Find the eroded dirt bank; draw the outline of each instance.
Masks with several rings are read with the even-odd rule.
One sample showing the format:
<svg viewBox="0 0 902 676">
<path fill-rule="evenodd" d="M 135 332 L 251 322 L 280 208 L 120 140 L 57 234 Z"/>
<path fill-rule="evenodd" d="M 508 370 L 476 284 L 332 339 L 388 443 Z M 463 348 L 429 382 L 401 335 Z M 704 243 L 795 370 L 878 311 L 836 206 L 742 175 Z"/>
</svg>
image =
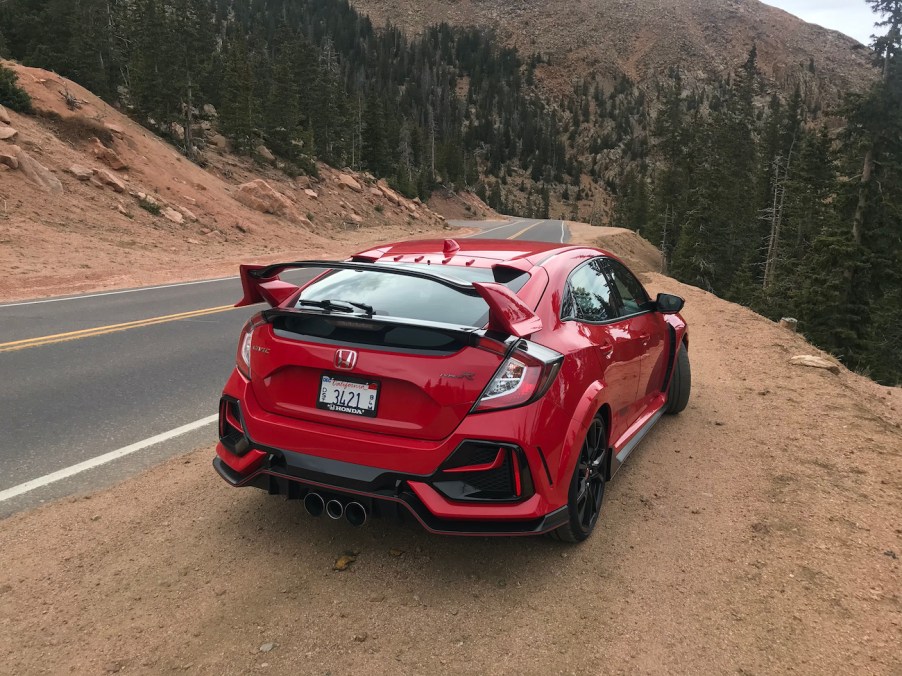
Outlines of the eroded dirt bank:
<svg viewBox="0 0 902 676">
<path fill-rule="evenodd" d="M 645 275 L 652 288 L 686 296 L 694 380 L 693 398 L 683 415 L 662 421 L 611 483 L 599 530 L 585 546 L 569 547 L 546 540 L 440 539 L 392 522 L 373 522 L 360 529 L 306 516 L 301 506 L 254 491 L 229 490 L 212 472 L 210 447 L 179 458 L 110 490 L 57 503 L 0 522 L 0 673 L 157 673 L 182 670 L 195 673 L 561 673 L 902 673 L 902 587 L 900 583 L 902 462 L 902 395 L 843 370 L 838 374 L 788 365 L 791 355 L 817 353 L 800 338 L 737 306 L 654 274 Z M 333 571 L 335 560 L 349 550 L 358 554 L 345 572 Z"/>
</svg>

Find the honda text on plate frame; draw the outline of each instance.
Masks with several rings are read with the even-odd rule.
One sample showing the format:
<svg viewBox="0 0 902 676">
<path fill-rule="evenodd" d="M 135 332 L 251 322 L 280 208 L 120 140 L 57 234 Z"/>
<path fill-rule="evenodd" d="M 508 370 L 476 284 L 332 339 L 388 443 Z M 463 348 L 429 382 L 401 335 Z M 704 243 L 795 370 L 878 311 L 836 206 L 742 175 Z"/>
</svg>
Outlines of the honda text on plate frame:
<svg viewBox="0 0 902 676">
<path fill-rule="evenodd" d="M 686 406 L 690 391 L 689 340 L 680 297 L 663 294 L 652 300 L 634 274 L 610 253 L 594 248 L 509 240 L 425 240 L 386 245 L 342 261 L 302 261 L 266 266 L 241 266 L 242 306 L 265 302 L 269 307 L 250 318 L 239 338 L 236 367 L 223 390 L 215 470 L 231 485 L 255 487 L 302 501 L 311 515 L 327 514 L 359 526 L 370 516 L 410 517 L 432 532 L 468 535 L 523 535 L 545 533 L 573 542 L 585 539 L 597 524 L 607 482 L 664 413 L 678 413 Z M 282 270 L 317 269 L 318 276 L 301 288 L 280 280 Z"/>
</svg>

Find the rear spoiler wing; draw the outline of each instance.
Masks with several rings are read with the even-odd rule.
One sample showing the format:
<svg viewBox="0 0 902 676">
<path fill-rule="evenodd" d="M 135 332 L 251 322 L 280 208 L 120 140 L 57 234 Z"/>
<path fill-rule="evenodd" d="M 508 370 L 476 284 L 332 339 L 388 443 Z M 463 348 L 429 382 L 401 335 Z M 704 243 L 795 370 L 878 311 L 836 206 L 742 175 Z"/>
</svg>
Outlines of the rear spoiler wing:
<svg viewBox="0 0 902 676">
<path fill-rule="evenodd" d="M 244 297 L 234 306 L 242 307 L 265 302 L 275 309 L 290 300 L 299 291 L 300 287 L 283 281 L 278 276 L 288 269 L 353 270 L 362 270 L 426 279 L 439 283 L 466 295 L 483 298 L 489 307 L 489 317 L 488 330 L 523 338 L 542 329 L 542 322 L 528 306 L 513 292 L 502 284 L 491 282 L 467 282 L 438 271 L 404 268 L 379 264 L 342 261 L 317 261 L 311 260 L 267 265 L 241 265 L 239 270 Z"/>
</svg>

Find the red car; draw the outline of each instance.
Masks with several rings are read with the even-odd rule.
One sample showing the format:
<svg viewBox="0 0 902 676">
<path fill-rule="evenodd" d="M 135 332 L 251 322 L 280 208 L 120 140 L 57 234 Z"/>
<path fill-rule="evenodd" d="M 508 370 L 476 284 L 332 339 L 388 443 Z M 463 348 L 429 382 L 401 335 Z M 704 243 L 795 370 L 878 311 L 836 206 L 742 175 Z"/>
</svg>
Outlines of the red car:
<svg viewBox="0 0 902 676">
<path fill-rule="evenodd" d="M 232 486 L 253 486 L 303 502 L 308 512 L 362 525 L 370 515 L 409 515 L 434 533 L 469 535 L 522 535 L 551 533 L 568 542 L 585 540 L 597 522 L 607 482 L 663 413 L 677 413 L 686 407 L 690 389 L 687 325 L 680 315 L 683 299 L 662 293 L 652 301 L 637 278 L 612 254 L 593 248 L 524 241 L 469 239 L 402 242 L 367 251 L 342 262 L 310 261 L 240 268 L 244 294 L 239 307 L 265 301 L 272 307 L 252 317 L 240 335 L 236 369 L 223 389 L 215 470 Z M 320 274 L 300 288 L 279 279 L 282 270 L 314 268 Z"/>
</svg>

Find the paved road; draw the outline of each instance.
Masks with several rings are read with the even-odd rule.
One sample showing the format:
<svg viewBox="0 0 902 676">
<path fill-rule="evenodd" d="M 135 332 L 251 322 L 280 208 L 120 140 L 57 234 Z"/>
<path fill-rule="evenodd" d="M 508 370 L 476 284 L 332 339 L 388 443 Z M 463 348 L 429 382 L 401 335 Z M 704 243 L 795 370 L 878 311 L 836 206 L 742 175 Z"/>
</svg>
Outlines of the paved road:
<svg viewBox="0 0 902 676">
<path fill-rule="evenodd" d="M 222 385 L 233 367 L 237 337 L 243 323 L 257 309 L 229 307 L 240 297 L 240 283 L 233 278 L 0 305 L 0 518 L 45 501 L 113 483 L 166 458 L 213 442 L 215 433 L 213 419 Z M 569 238 L 563 222 L 516 219 L 506 223 L 453 222 L 457 225 L 481 230 L 473 237 L 563 242 Z M 310 276 L 310 272 L 296 271 L 282 277 L 297 284 Z M 87 471 L 73 472 L 92 460 L 97 466 Z M 71 474 L 48 482 L 48 475 Z"/>
</svg>

